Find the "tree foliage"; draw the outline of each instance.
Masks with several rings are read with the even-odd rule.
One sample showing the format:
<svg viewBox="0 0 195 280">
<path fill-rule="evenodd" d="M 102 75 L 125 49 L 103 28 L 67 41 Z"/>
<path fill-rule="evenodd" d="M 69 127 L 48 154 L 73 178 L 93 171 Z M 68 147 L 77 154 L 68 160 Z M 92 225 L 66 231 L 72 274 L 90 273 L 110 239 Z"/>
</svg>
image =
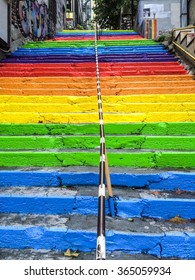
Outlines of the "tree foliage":
<svg viewBox="0 0 195 280">
<path fill-rule="evenodd" d="M 138 0 L 95 0 L 96 4 L 94 10 L 94 12 L 96 16 L 96 21 L 98 21 L 101 25 L 102 23 L 102 27 L 107 27 L 111 28 L 116 29 L 120 28 L 121 10 L 126 4 L 127 7 L 127 5 L 132 8 L 133 6 L 131 5 L 135 5 L 135 9 L 137 5 Z"/>
</svg>

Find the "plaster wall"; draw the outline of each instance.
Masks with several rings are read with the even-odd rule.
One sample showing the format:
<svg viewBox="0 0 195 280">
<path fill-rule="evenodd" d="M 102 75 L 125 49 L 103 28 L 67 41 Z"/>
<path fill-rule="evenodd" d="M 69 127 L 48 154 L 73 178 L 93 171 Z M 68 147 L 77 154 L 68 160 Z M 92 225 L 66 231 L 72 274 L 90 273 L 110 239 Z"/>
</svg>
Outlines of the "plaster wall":
<svg viewBox="0 0 195 280">
<path fill-rule="evenodd" d="M 173 28 L 177 28 L 180 27 L 180 0 L 157 0 L 153 1 L 149 0 L 140 0 L 139 4 L 138 21 L 140 27 L 141 25 L 143 20 L 148 18 L 151 19 L 155 17 L 157 20 L 157 35 L 162 34 L 160 33 L 166 32 L 173 29 Z"/>
</svg>

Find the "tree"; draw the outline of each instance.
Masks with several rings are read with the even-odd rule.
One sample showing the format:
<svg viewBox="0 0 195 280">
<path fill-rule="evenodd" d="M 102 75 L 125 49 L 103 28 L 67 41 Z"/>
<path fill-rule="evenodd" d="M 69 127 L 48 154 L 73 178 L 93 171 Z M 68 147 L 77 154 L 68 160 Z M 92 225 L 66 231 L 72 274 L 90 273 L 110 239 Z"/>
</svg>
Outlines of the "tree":
<svg viewBox="0 0 195 280">
<path fill-rule="evenodd" d="M 101 25 L 102 28 L 108 27 L 114 29 L 119 29 L 120 27 L 121 15 L 121 11 L 123 7 L 128 5 L 131 9 L 133 8 L 134 12 L 136 10 L 137 2 L 139 1 L 135 0 L 96 0 L 96 5 L 94 9 L 94 12 L 96 16 L 96 21 L 98 21 Z M 135 2 L 136 3 L 135 6 L 134 8 L 134 3 Z"/>
</svg>

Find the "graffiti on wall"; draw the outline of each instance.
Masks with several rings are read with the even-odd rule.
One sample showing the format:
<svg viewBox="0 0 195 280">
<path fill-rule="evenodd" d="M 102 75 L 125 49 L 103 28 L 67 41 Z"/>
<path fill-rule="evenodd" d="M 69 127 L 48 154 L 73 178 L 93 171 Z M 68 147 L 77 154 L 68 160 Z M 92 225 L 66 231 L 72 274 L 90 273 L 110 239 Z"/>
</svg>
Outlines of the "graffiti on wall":
<svg viewBox="0 0 195 280">
<path fill-rule="evenodd" d="M 49 15 L 48 8 L 44 1 L 32 0 L 21 0 L 17 1 L 17 19 L 18 25 L 24 37 L 30 37 L 33 39 L 41 39 L 46 37 L 49 33 Z"/>
</svg>

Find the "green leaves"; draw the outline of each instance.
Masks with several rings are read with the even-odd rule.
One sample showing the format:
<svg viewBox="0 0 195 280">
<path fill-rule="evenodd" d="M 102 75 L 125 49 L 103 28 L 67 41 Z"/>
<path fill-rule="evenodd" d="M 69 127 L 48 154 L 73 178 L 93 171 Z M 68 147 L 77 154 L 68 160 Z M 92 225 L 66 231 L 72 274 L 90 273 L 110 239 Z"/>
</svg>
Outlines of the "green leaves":
<svg viewBox="0 0 195 280">
<path fill-rule="evenodd" d="M 125 13 L 130 10 L 134 17 L 137 9 L 138 1 L 136 0 L 96 0 L 96 6 L 94 9 L 94 13 L 95 11 L 97 22 L 98 20 L 101 24 L 102 22 L 101 28 L 105 28 L 107 27 L 110 29 L 118 29 L 120 28 L 120 24 L 122 8 L 124 9 L 123 13 Z"/>
</svg>

